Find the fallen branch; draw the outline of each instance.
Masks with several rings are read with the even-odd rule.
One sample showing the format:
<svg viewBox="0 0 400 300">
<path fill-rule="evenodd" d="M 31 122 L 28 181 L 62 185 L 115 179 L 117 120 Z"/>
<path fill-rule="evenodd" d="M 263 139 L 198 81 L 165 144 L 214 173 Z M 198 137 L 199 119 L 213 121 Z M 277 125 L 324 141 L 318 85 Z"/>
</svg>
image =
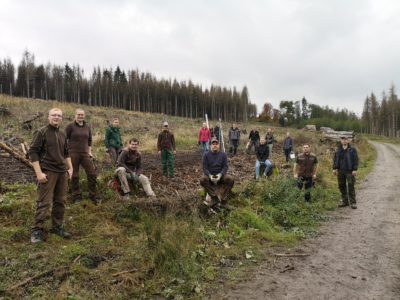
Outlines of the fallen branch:
<svg viewBox="0 0 400 300">
<path fill-rule="evenodd" d="M 113 277 L 116 277 L 123 274 L 132 273 L 137 271 L 137 269 L 135 268 L 133 269 L 127 270 L 119 272 L 112 274 Z"/>
<path fill-rule="evenodd" d="M 6 145 L 5 143 L 1 142 L 0 143 L 0 148 L 9 153 L 14 157 L 30 167 L 32 167 L 32 165 L 30 161 L 28 160 L 21 154 L 14 149 Z"/>
<path fill-rule="evenodd" d="M 67 271 L 69 268 L 69 266 L 62 266 L 64 267 L 55 268 L 44 272 L 32 277 L 28 278 L 17 284 L 16 284 L 7 290 L 9 292 L 16 289 L 24 286 L 32 282 L 41 278 L 50 276 L 57 272 L 62 271 Z"/>
<path fill-rule="evenodd" d="M 10 292 L 16 289 L 24 286 L 41 278 L 51 276 L 56 273 L 62 271 L 67 272 L 70 268 L 73 265 L 81 258 L 80 254 L 77 258 L 75 258 L 73 262 L 69 265 L 64 266 L 56 268 L 46 271 L 34 276 L 28 278 L 19 283 L 16 284 L 5 291 Z"/>
</svg>

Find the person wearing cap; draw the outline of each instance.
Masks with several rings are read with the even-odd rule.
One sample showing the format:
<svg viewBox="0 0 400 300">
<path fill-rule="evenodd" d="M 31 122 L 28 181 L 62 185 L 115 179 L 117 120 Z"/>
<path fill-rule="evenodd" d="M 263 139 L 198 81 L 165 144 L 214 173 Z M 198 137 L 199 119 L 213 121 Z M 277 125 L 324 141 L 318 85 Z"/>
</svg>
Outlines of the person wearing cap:
<svg viewBox="0 0 400 300">
<path fill-rule="evenodd" d="M 272 164 L 270 160 L 269 159 L 269 148 L 264 137 L 260 139 L 260 143 L 261 144 L 256 147 L 256 158 L 257 156 L 255 170 L 256 168 L 256 179 L 259 179 L 260 173 L 260 169 L 261 163 L 265 165 L 264 175 L 265 177 L 269 173 L 272 168 Z"/>
<path fill-rule="evenodd" d="M 316 155 L 313 153 L 311 153 L 311 148 L 309 144 L 305 143 L 303 146 L 303 152 L 298 155 L 295 162 L 293 172 L 294 170 L 294 178 L 297 179 L 297 187 L 300 189 L 305 188 L 305 201 L 308 202 L 311 200 L 311 189 L 315 180 L 316 180 L 318 168 L 319 164 Z"/>
<path fill-rule="evenodd" d="M 117 159 L 121 150 L 123 145 L 120 130 L 120 126 L 119 119 L 117 118 L 113 118 L 112 123 L 106 128 L 105 137 L 105 145 L 107 149 L 107 151 L 110 155 L 114 164 L 117 162 Z"/>
<path fill-rule="evenodd" d="M 351 208 L 355 209 L 357 208 L 355 190 L 354 186 L 358 168 L 358 156 L 356 148 L 352 147 L 349 143 L 348 136 L 341 136 L 341 142 L 336 151 L 334 156 L 333 163 L 333 174 L 337 176 L 338 182 L 338 186 L 341 193 L 341 201 L 338 206 L 343 207 L 351 205 Z"/>
<path fill-rule="evenodd" d="M 209 143 L 211 138 L 211 134 L 209 129 L 207 128 L 207 124 L 204 122 L 201 129 L 199 130 L 198 141 L 198 142 L 201 147 L 202 153 L 204 153 L 208 151 L 209 149 Z"/>
<path fill-rule="evenodd" d="M 176 148 L 175 139 L 173 133 L 169 131 L 169 126 L 168 122 L 163 122 L 162 132 L 160 132 L 158 136 L 158 140 L 157 144 L 158 154 L 161 154 L 162 168 L 163 177 L 164 176 L 172 178 L 174 177 L 174 156 L 176 153 Z"/>
<path fill-rule="evenodd" d="M 212 198 L 210 202 L 205 201 L 204 203 L 208 206 L 212 207 L 218 204 L 225 206 L 227 202 L 228 197 L 233 187 L 234 183 L 234 179 L 227 174 L 228 168 L 228 161 L 227 156 L 225 152 L 220 151 L 220 145 L 218 140 L 215 136 L 211 140 L 211 151 L 206 152 L 203 157 L 203 172 L 204 174 L 200 181 L 201 186 L 205 189 L 206 193 Z"/>
</svg>

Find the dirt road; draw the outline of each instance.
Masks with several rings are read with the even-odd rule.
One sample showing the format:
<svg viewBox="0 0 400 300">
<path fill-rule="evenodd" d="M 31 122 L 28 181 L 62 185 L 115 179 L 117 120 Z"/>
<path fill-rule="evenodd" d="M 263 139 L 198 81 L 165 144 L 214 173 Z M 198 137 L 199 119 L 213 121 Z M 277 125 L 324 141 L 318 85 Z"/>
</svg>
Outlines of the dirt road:
<svg viewBox="0 0 400 300">
<path fill-rule="evenodd" d="M 357 193 L 358 209 L 354 210 L 348 207 L 339 209 L 334 215 L 336 220 L 323 225 L 320 235 L 314 239 L 308 240 L 291 252 L 311 254 L 306 257 L 286 257 L 278 258 L 274 264 L 268 262 L 261 266 L 255 274 L 249 274 L 248 279 L 238 284 L 224 288 L 221 294 L 214 296 L 219 299 L 400 299 L 400 146 L 374 143 L 378 153 L 378 159 L 373 171 L 361 185 Z"/>
</svg>

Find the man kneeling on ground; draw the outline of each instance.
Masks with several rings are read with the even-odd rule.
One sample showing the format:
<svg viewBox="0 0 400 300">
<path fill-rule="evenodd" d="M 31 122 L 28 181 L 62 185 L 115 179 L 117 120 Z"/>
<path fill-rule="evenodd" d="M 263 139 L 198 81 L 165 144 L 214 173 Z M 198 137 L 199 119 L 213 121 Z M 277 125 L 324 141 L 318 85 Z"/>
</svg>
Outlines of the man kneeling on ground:
<svg viewBox="0 0 400 300">
<path fill-rule="evenodd" d="M 128 201 L 130 193 L 129 181 L 135 183 L 139 182 L 142 186 L 145 192 L 148 197 L 156 197 L 152 189 L 149 181 L 147 177 L 142 174 L 141 163 L 141 155 L 139 151 L 139 141 L 134 138 L 129 141 L 127 148 L 123 149 L 118 158 L 117 163 L 117 168 L 115 172 L 119 179 L 123 193 L 124 193 L 123 198 Z"/>
<path fill-rule="evenodd" d="M 205 202 L 206 205 L 212 207 L 219 203 L 224 206 L 227 204 L 227 199 L 234 184 L 234 180 L 231 176 L 227 175 L 228 167 L 228 162 L 226 153 L 220 151 L 220 146 L 219 142 L 217 138 L 213 137 L 211 140 L 211 151 L 206 152 L 203 157 L 203 168 L 204 176 L 200 180 L 200 184 L 205 190 L 211 198 L 210 202 Z"/>
</svg>

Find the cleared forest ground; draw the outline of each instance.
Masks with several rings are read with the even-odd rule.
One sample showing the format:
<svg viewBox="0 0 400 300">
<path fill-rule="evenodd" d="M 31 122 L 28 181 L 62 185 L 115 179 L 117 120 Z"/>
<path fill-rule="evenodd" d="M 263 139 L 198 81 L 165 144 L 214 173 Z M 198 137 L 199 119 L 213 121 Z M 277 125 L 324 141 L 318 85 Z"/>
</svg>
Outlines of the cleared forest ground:
<svg viewBox="0 0 400 300">
<path fill-rule="evenodd" d="M 311 205 L 305 205 L 302 192 L 295 189 L 290 167 L 285 169 L 281 145 L 286 129 L 275 128 L 277 143 L 272 158 L 278 169 L 271 178 L 254 181 L 254 155 L 244 154 L 244 140 L 239 149 L 239 155 L 229 158 L 230 172 L 236 182 L 230 204 L 231 210 L 212 215 L 203 214 L 198 207 L 204 196 L 198 181 L 201 174 L 201 157 L 197 145 L 197 133 L 203 121 L 167 117 L 177 140 L 176 179 L 169 181 L 162 177 L 160 158 L 155 152 L 155 142 L 162 121 L 166 116 L 146 114 L 94 107 L 84 107 L 94 131 L 93 149 L 100 169 L 99 189 L 103 202 L 96 206 L 86 199 L 78 204 L 68 203 L 65 218 L 66 227 L 72 234 L 72 240 L 66 241 L 50 234 L 44 244 L 31 245 L 29 239 L 35 205 L 35 184 L 0 183 L 0 296 L 24 299 L 37 298 L 102 299 L 109 298 L 130 299 L 171 298 L 180 299 L 208 297 L 208 291 L 216 287 L 218 282 L 229 282 L 267 258 L 266 249 L 286 249 L 294 246 L 302 239 L 316 235 L 320 223 L 331 219 L 330 212 L 335 209 L 338 198 L 335 178 L 331 174 L 331 159 L 336 144 L 322 141 L 319 133 L 292 130 L 297 151 L 301 151 L 301 143 L 312 143 L 312 150 L 318 155 L 321 165 Z M 140 191 L 129 201 L 123 201 L 106 185 L 113 176 L 113 170 L 107 164 L 103 143 L 106 120 L 116 115 L 120 116 L 124 141 L 136 136 L 141 142 L 144 173 L 150 178 L 158 199 L 152 203 Z M 16 137 L 18 141 L 31 142 L 32 132 L 21 127 L 23 121 L 54 106 L 62 107 L 65 116 L 63 126 L 72 121 L 76 105 L 14 98 L 10 100 L 0 98 L 0 103 L 10 108 L 11 116 L 3 117 L 0 126 L 0 136 L 6 139 Z M 357 143 L 361 158 L 361 177 L 370 169 L 374 156 L 365 140 L 360 139 Z M 257 127 L 263 135 L 269 125 L 254 123 L 238 125 L 242 130 Z M 46 124 L 46 116 L 33 122 L 33 129 Z M 82 185 L 85 193 L 85 177 L 82 176 Z M 224 122 L 223 128 L 230 126 Z M 242 136 L 247 141 L 247 133 Z"/>
</svg>

